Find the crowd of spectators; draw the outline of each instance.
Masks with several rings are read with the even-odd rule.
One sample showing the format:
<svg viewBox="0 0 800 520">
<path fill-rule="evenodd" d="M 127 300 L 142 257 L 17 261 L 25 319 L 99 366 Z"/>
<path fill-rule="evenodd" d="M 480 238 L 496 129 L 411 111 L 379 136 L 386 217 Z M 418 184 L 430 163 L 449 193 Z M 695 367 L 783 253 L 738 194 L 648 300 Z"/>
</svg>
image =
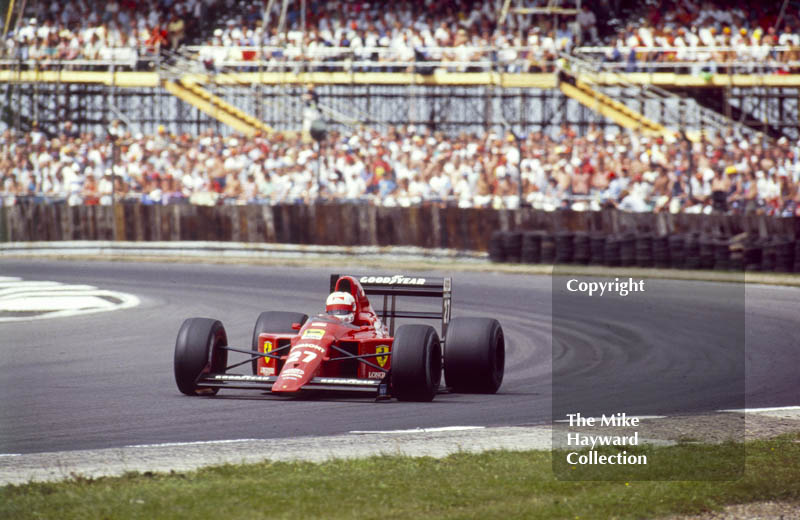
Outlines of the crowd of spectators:
<svg viewBox="0 0 800 520">
<path fill-rule="evenodd" d="M 719 136 L 693 142 L 675 138 L 648 137 L 634 133 L 607 133 L 595 126 L 580 136 L 568 125 L 552 136 L 535 130 L 520 141 L 499 131 L 449 137 L 420 126 L 389 127 L 385 131 L 363 128 L 347 134 L 331 133 L 319 153 L 314 142 L 299 135 L 222 136 L 209 129 L 198 136 L 169 134 L 163 126 L 153 135 L 132 134 L 116 126 L 105 136 L 77 132 L 69 121 L 58 136 L 50 138 L 37 129 L 19 136 L 10 130 L 0 135 L 0 201 L 7 205 L 25 197 L 71 204 L 112 204 L 112 192 L 121 203 L 134 201 L 146 204 L 246 204 L 309 203 L 317 200 L 349 201 L 386 206 L 402 206 L 437 203 L 469 207 L 517 208 L 522 204 L 545 210 L 595 210 L 608 207 L 637 212 L 710 213 L 715 211 L 758 212 L 773 215 L 800 215 L 800 142 L 789 142 L 784 138 L 770 144 L 754 138 Z"/>
<path fill-rule="evenodd" d="M 3 52 L 5 57 L 26 60 L 35 60 L 42 69 L 59 62 L 80 60 L 91 61 L 114 61 L 134 67 L 139 58 L 158 54 L 163 49 L 175 49 L 185 42 L 187 35 L 201 30 L 201 21 L 216 14 L 221 8 L 222 0 L 83 0 L 64 2 L 52 0 L 29 2 L 25 18 L 21 19 L 13 30 L 7 31 Z"/>
<path fill-rule="evenodd" d="M 605 61 L 619 62 L 626 71 L 655 71 L 674 68 L 676 62 L 697 64 L 687 67 L 692 72 L 738 72 L 749 73 L 767 70 L 782 73 L 797 72 L 800 68 L 800 18 L 796 9 L 781 9 L 783 2 L 759 2 L 692 0 L 661 0 L 643 3 L 638 15 L 631 18 L 606 42 L 607 47 L 594 49 L 588 54 L 600 54 Z"/>
<path fill-rule="evenodd" d="M 6 36 L 5 56 L 38 60 L 43 68 L 58 60 L 97 59 L 135 62 L 136 58 L 188 43 L 200 44 L 198 54 L 211 70 L 227 65 L 242 67 L 263 57 L 270 68 L 298 66 L 319 70 L 352 66 L 359 70 L 407 70 L 412 62 L 433 62 L 452 71 L 484 70 L 489 67 L 510 72 L 552 71 L 559 53 L 573 53 L 617 63 L 625 70 L 655 70 L 679 61 L 699 64 L 690 70 L 712 72 L 741 64 L 742 71 L 752 71 L 755 64 L 768 65 L 777 71 L 793 71 L 800 60 L 800 19 L 792 8 L 781 14 L 781 2 L 746 3 L 735 0 L 651 0 L 643 3 L 614 0 L 587 3 L 575 16 L 508 13 L 501 19 L 501 1 L 455 0 L 401 0 L 388 4 L 375 0 L 308 0 L 304 11 L 301 2 L 291 2 L 280 31 L 281 1 L 275 1 L 265 31 L 262 14 L 268 0 L 240 2 L 233 0 L 127 0 L 31 1 L 24 20 Z M 546 0 L 525 0 L 522 7 L 544 7 L 552 3 Z M 561 1 L 559 7 L 573 8 L 573 2 Z M 616 13 L 622 18 L 612 19 L 608 13 Z"/>
</svg>

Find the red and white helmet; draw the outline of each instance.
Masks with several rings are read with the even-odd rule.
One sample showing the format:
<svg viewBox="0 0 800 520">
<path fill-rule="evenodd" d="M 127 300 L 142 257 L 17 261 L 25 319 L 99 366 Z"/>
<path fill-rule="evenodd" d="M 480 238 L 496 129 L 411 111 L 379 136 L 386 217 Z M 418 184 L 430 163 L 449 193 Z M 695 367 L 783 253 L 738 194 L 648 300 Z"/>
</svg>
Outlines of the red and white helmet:
<svg viewBox="0 0 800 520">
<path fill-rule="evenodd" d="M 352 323 L 353 322 L 356 309 L 356 301 L 350 293 L 337 291 L 330 294 L 326 302 L 326 314 L 330 315 L 348 323 Z"/>
</svg>

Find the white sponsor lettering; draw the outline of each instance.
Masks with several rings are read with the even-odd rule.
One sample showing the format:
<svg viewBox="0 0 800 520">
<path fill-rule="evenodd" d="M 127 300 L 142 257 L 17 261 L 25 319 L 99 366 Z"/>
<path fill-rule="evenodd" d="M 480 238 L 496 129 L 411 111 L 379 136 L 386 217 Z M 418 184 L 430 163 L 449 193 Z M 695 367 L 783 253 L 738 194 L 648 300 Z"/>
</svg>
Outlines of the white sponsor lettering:
<svg viewBox="0 0 800 520">
<path fill-rule="evenodd" d="M 296 349 L 305 348 L 312 349 L 324 354 L 326 353 L 326 349 L 317 345 L 308 343 L 300 343 L 294 346 L 292 350 Z"/>
<path fill-rule="evenodd" d="M 302 338 L 307 339 L 315 339 L 319 340 L 324 336 L 325 332 L 323 329 L 310 329 L 305 330 L 302 335 Z"/>
<path fill-rule="evenodd" d="M 394 275 L 390 277 L 363 276 L 359 279 L 360 283 L 371 284 L 398 285 L 424 285 L 427 279 L 423 278 L 412 278 L 401 275 Z"/>
<path fill-rule="evenodd" d="M 312 322 L 310 326 L 313 327 L 317 327 L 324 328 L 327 326 L 327 322 Z"/>
<path fill-rule="evenodd" d="M 304 374 L 304 370 L 297 368 L 289 368 L 281 371 L 280 377 L 284 379 L 298 379 L 302 378 Z"/>
<path fill-rule="evenodd" d="M 269 376 L 274 375 L 275 371 L 274 367 L 261 367 L 259 370 L 260 375 L 265 376 Z"/>
<path fill-rule="evenodd" d="M 368 378 L 373 379 L 383 379 L 385 376 L 385 372 L 375 371 L 371 372 L 368 372 Z"/>
<path fill-rule="evenodd" d="M 218 374 L 213 377 L 214 380 L 229 381 L 243 381 L 266 382 L 271 382 L 275 380 L 275 378 L 266 376 L 256 375 L 220 374 Z"/>
<path fill-rule="evenodd" d="M 313 383 L 328 384 L 355 385 L 367 385 L 378 384 L 378 381 L 373 381 L 361 379 L 355 379 L 333 378 L 319 378 L 312 381 Z"/>
</svg>

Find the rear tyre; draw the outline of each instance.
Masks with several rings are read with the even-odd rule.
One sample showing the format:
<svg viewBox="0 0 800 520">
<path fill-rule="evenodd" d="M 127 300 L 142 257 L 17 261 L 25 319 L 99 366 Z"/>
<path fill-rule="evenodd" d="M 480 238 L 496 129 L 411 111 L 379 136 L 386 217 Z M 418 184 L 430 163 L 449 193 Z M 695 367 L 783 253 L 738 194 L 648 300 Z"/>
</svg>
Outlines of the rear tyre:
<svg viewBox="0 0 800 520">
<path fill-rule="evenodd" d="M 438 390 L 441 381 L 442 359 L 440 341 L 434 328 L 426 325 L 405 325 L 398 328 L 393 343 L 391 354 L 391 382 L 393 395 L 402 401 L 416 401 L 427 402 L 433 400 Z"/>
<path fill-rule="evenodd" d="M 503 381 L 505 358 L 505 348 L 504 335 L 501 325 L 497 320 L 488 318 L 453 318 L 447 328 L 444 358 L 445 383 L 455 391 L 467 393 L 496 393 Z"/>
<path fill-rule="evenodd" d="M 180 391 L 187 395 L 213 395 L 217 393 L 217 388 L 197 389 L 197 381 L 201 375 L 209 373 L 224 373 L 227 363 L 227 350 L 220 347 L 227 346 L 227 338 L 225 329 L 220 321 L 207 318 L 191 318 L 184 321 L 179 330 L 174 351 L 174 374 L 176 383 Z"/>
<path fill-rule="evenodd" d="M 293 312 L 273 311 L 267 311 L 260 314 L 255 324 L 253 332 L 251 345 L 253 351 L 258 351 L 259 343 L 259 337 L 261 333 L 293 333 L 297 332 L 291 327 L 295 323 L 299 323 L 302 325 L 308 318 L 307 314 Z M 258 358 L 252 360 L 252 373 L 257 376 L 258 364 Z"/>
</svg>

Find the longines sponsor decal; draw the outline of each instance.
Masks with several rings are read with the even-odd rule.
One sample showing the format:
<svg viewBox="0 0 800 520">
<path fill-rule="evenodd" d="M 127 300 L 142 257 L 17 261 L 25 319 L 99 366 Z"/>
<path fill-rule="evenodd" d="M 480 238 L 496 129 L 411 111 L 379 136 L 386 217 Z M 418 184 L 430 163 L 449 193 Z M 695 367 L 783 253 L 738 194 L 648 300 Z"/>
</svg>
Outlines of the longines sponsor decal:
<svg viewBox="0 0 800 520">
<path fill-rule="evenodd" d="M 368 372 L 368 377 L 371 379 L 383 379 L 385 376 L 385 372 L 380 372 L 375 371 L 371 372 Z"/>
<path fill-rule="evenodd" d="M 366 284 L 404 285 L 424 285 L 427 279 L 423 278 L 410 278 L 403 275 L 394 275 L 390 277 L 385 277 L 365 276 L 361 277 L 359 281 Z"/>
</svg>

